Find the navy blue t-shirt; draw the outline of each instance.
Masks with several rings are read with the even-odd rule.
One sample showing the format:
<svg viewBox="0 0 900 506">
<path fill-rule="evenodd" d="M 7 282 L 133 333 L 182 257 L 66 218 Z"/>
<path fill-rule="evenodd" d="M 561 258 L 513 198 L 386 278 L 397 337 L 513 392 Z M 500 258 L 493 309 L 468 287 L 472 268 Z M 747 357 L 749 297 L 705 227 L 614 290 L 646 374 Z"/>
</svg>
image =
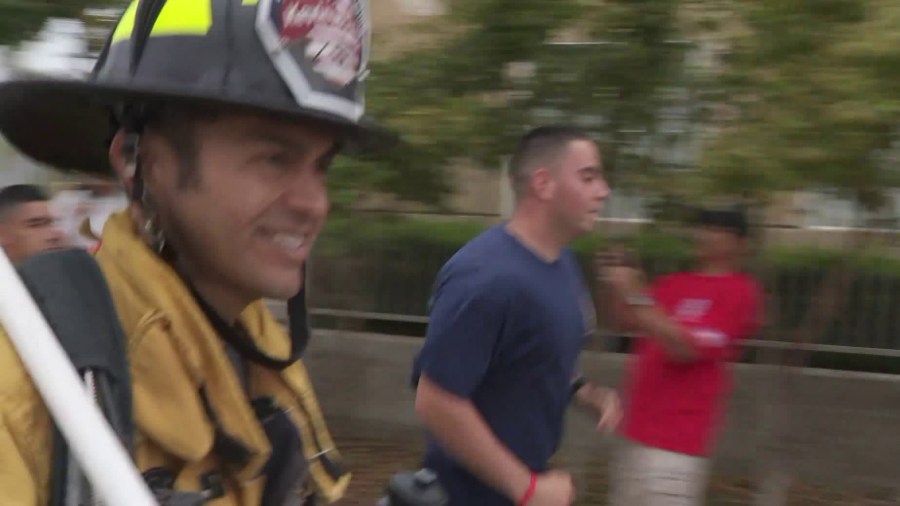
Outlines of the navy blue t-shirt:
<svg viewBox="0 0 900 506">
<path fill-rule="evenodd" d="M 471 400 L 501 442 L 535 472 L 542 472 L 560 444 L 566 409 L 570 401 L 570 386 L 581 348 L 594 329 L 593 304 L 574 254 L 566 249 L 557 261 L 547 262 L 525 247 L 501 225 L 496 225 L 465 245 L 444 265 L 437 278 L 431 302 L 430 320 L 425 343 L 413 363 L 413 381 L 423 374 L 445 390 Z M 436 471 L 442 484 L 448 489 L 451 505 L 480 506 L 512 504 L 509 500 L 470 474 L 430 437 L 424 464 Z"/>
</svg>

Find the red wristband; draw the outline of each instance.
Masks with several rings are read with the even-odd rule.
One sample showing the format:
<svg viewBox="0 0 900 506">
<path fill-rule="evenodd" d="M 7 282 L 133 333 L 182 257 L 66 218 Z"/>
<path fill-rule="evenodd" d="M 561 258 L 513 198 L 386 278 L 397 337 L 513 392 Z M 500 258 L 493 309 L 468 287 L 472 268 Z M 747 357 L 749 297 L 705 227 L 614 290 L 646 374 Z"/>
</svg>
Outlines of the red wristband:
<svg viewBox="0 0 900 506">
<path fill-rule="evenodd" d="M 527 504 L 533 496 L 536 490 L 537 480 L 537 473 L 532 472 L 530 477 L 530 481 L 529 486 L 522 498 L 518 504 L 518 506 L 526 506 Z"/>
</svg>

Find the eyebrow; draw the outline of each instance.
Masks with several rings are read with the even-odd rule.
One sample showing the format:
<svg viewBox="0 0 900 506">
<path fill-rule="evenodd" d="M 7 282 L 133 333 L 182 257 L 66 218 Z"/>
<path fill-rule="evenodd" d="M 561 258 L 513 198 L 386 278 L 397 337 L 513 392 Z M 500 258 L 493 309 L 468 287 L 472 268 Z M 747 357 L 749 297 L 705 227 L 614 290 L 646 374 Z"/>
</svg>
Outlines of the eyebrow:
<svg viewBox="0 0 900 506">
<path fill-rule="evenodd" d="M 28 225 L 38 225 L 54 221 L 53 220 L 53 216 L 44 215 L 40 216 L 28 217 L 24 222 Z"/>
<path fill-rule="evenodd" d="M 301 154 L 305 154 L 309 152 L 309 148 L 307 144 L 303 142 L 278 133 L 259 131 L 248 131 L 244 133 L 251 142 L 259 142 L 277 145 L 283 148 L 297 151 Z"/>
<path fill-rule="evenodd" d="M 261 142 L 276 145 L 283 148 L 297 152 L 301 156 L 307 155 L 310 151 L 308 144 L 290 137 L 273 132 L 257 131 L 252 130 L 245 133 L 252 142 Z M 317 158 L 318 163 L 327 161 L 335 157 L 342 150 L 342 143 L 336 141 L 330 148 Z"/>
</svg>

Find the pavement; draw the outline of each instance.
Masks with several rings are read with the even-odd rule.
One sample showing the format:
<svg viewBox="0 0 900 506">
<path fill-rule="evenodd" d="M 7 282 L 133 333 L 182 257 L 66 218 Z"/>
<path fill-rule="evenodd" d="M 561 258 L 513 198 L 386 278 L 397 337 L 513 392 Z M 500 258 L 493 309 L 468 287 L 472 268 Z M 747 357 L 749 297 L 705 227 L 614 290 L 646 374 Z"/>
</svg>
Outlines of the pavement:
<svg viewBox="0 0 900 506">
<path fill-rule="evenodd" d="M 424 446 L 420 431 L 381 425 L 363 425 L 356 420 L 331 418 L 329 424 L 339 449 L 354 475 L 347 495 L 339 504 L 350 506 L 373 506 L 382 495 L 391 476 L 398 471 L 418 469 Z M 898 497 L 887 497 L 885 492 L 873 491 L 853 493 L 800 484 L 796 484 L 790 491 L 787 506 L 899 506 Z M 749 477 L 713 475 L 709 489 L 707 506 L 752 505 L 755 482 Z M 589 462 L 582 482 L 578 484 L 578 498 L 575 505 L 606 505 L 607 482 L 606 462 Z M 561 455 L 554 462 L 555 466 L 565 467 L 565 456 Z"/>
</svg>

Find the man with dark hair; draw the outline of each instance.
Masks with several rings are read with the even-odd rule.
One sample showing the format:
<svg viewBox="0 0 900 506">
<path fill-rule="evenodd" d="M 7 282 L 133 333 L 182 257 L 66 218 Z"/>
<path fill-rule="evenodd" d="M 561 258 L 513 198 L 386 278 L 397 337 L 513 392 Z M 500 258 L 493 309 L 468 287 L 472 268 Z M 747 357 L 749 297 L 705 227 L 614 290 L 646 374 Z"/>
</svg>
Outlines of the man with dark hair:
<svg viewBox="0 0 900 506">
<path fill-rule="evenodd" d="M 42 189 L 36 186 L 22 184 L 9 186 L 0 190 L 0 244 L 11 261 L 15 264 L 35 254 L 60 248 L 64 245 L 62 232 L 57 226 L 56 221 L 50 210 L 48 196 Z"/>
<path fill-rule="evenodd" d="M 662 276 L 649 288 L 645 286 L 641 272 L 630 263 L 619 261 L 602 267 L 605 279 L 611 286 L 621 325 L 641 334 L 626 382 L 625 411 L 621 433 L 624 438 L 616 463 L 611 490 L 611 504 L 618 506 L 693 506 L 702 504 L 708 476 L 707 457 L 711 452 L 723 415 L 724 401 L 730 390 L 730 374 L 726 364 L 737 357 L 740 341 L 753 335 L 760 326 L 762 290 L 752 277 L 740 272 L 740 260 L 746 249 L 747 220 L 740 211 L 707 209 L 698 213 L 696 241 L 697 270 Z"/>
<path fill-rule="evenodd" d="M 365 152 L 391 145 L 394 138 L 365 115 L 364 96 L 371 32 L 367 0 L 131 0 L 109 36 L 92 73 L 84 80 L 26 79 L 0 82 L 0 130 L 18 150 L 44 164 L 108 179 L 115 176 L 128 195 L 127 207 L 106 219 L 96 260 L 112 295 L 126 342 L 134 431 L 120 433 L 145 481 L 162 504 L 213 504 L 224 506 L 312 505 L 340 501 L 351 479 L 328 429 L 301 357 L 309 337 L 305 315 L 305 264 L 329 214 L 328 169 L 339 152 Z M 93 491 L 78 487 L 77 468 L 60 456 L 52 419 L 6 334 L 0 332 L 0 492 L 4 504 L 94 504 Z M 267 307 L 266 299 L 289 300 L 293 332 L 287 333 Z"/>
<path fill-rule="evenodd" d="M 564 150 L 569 142 L 577 140 L 591 142 L 593 141 L 583 130 L 567 125 L 550 125 L 535 128 L 522 137 L 519 141 L 509 163 L 509 174 L 512 186 L 517 199 L 528 191 L 529 175 L 535 167 L 546 164 L 559 156 L 560 151 Z"/>
<path fill-rule="evenodd" d="M 591 231 L 609 191 L 603 176 L 599 148 L 585 133 L 571 127 L 549 126 L 532 130 L 520 141 L 508 170 L 518 198 L 511 220 L 490 228 L 458 251 L 442 268 L 435 284 L 426 341 L 413 366 L 413 380 L 416 385 L 415 410 L 431 433 L 424 464 L 435 471 L 448 493 L 451 506 L 488 506 L 495 505 L 566 506 L 574 501 L 574 487 L 569 473 L 548 469 L 548 460 L 557 450 L 562 434 L 565 411 L 573 396 L 600 415 L 600 427 L 609 428 L 618 421 L 618 398 L 613 391 L 594 386 L 576 375 L 577 356 L 595 329 L 594 305 L 573 252 L 566 247 L 572 240 Z"/>
</svg>

